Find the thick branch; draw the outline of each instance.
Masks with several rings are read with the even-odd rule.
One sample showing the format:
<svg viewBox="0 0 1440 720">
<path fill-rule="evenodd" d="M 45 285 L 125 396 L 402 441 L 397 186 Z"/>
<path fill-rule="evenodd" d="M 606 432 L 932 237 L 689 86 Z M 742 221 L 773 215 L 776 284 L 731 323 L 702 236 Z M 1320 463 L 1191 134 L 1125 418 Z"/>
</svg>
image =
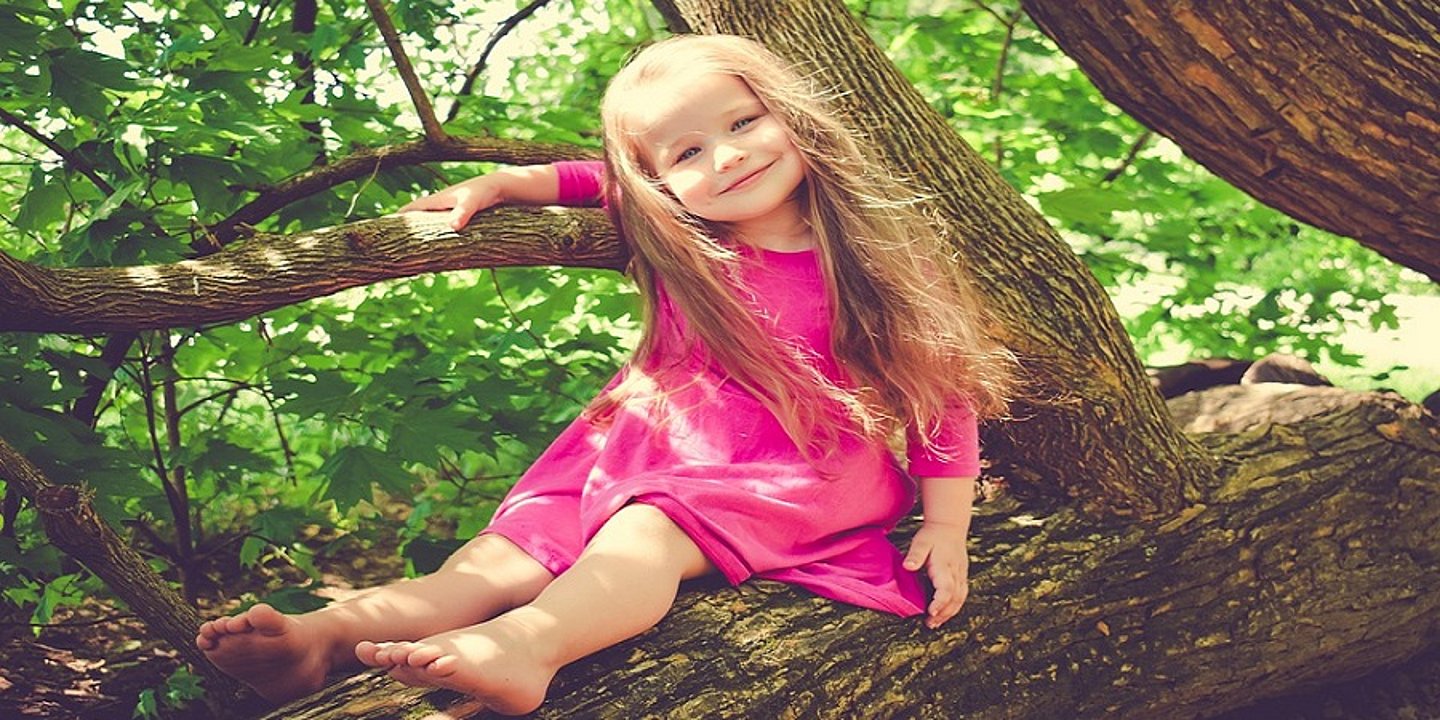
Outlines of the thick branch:
<svg viewBox="0 0 1440 720">
<path fill-rule="evenodd" d="M 50 269 L 21 262 L 0 253 L 0 331 L 92 333 L 227 323 L 283 306 L 383 280 L 449 270 L 528 265 L 555 265 L 623 269 L 626 257 L 603 211 L 508 208 L 482 214 L 458 235 L 447 227 L 440 214 L 406 213 L 290 236 L 256 238 L 200 260 L 142 267 Z"/>
<path fill-rule="evenodd" d="M 1156 0 L 1082 4 L 1068 0 L 1025 0 L 1021 3 L 1040 28 L 1080 65 L 1103 95 L 1149 127 L 1174 140 L 1192 158 L 1262 202 L 1300 220 L 1355 239 L 1391 259 L 1440 281 L 1440 122 L 1436 102 L 1440 89 L 1440 21 L 1434 0 L 1358 0 L 1342 3 L 1313 0 L 1259 3 L 1231 0 L 1200 3 Z"/>
<path fill-rule="evenodd" d="M 647 634 L 565 667 L 536 717 L 675 717 L 754 718 L 788 717 L 1145 718 L 1211 717 L 1262 699 L 1407 659 L 1435 642 L 1440 628 L 1440 424 L 1398 397 L 1258 384 L 1224 391 L 1262 395 L 1271 415 L 1244 422 L 1241 434 L 1205 437 L 1204 444 L 1232 459 L 1231 469 L 1203 487 L 1201 500 L 1167 521 L 1093 523 L 1069 509 L 1019 508 L 1010 500 L 980 505 L 972 529 L 971 595 L 960 617 L 937 633 L 920 623 L 819 599 L 788 586 L 755 581 L 732 590 L 715 582 L 682 594 L 675 611 Z M 341 693 L 368 699 L 363 717 L 421 716 L 428 706 L 457 718 L 482 716 L 476 704 L 446 692 L 396 688 L 384 675 L 365 675 L 270 716 L 296 719 L 334 717 Z M 1289 418 L 1284 425 L 1264 424 L 1278 408 Z"/>
</svg>

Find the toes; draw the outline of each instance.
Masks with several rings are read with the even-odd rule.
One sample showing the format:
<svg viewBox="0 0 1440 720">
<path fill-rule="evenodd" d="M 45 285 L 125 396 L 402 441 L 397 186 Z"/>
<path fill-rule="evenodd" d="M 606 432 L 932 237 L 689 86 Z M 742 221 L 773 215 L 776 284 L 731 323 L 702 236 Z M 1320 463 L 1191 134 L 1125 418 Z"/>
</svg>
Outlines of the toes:
<svg viewBox="0 0 1440 720">
<path fill-rule="evenodd" d="M 410 653 L 406 661 L 409 666 L 417 668 L 421 668 L 429 665 L 444 656 L 444 652 L 438 647 L 431 645 L 421 645 L 414 648 Z"/>
<path fill-rule="evenodd" d="M 251 625 L 245 614 L 225 618 L 215 621 L 216 627 L 223 634 L 242 634 L 251 631 Z"/>
<path fill-rule="evenodd" d="M 287 629 L 287 617 L 266 603 L 258 603 L 247 611 L 244 616 L 248 624 L 256 630 L 268 635 L 280 634 Z"/>
<path fill-rule="evenodd" d="M 437 678 L 444 678 L 455 674 L 458 670 L 459 658 L 453 655 L 442 655 L 424 667 L 424 670 L 431 676 Z"/>
<path fill-rule="evenodd" d="M 394 642 L 392 643 L 380 643 L 376 656 L 377 660 L 380 664 L 388 666 L 400 665 L 404 665 L 409 653 L 409 643 Z"/>
<path fill-rule="evenodd" d="M 381 646 L 370 641 L 360 641 L 355 648 L 355 655 L 364 665 L 375 667 L 381 666 L 385 664 L 380 660 L 378 656 L 382 649 Z"/>
</svg>

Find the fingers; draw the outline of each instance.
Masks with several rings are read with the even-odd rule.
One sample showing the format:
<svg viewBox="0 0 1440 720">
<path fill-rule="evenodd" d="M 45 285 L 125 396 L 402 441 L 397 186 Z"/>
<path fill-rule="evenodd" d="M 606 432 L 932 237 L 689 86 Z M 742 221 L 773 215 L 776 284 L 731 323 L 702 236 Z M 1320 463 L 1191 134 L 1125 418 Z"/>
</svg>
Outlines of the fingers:
<svg viewBox="0 0 1440 720">
<path fill-rule="evenodd" d="M 935 629 L 958 614 L 968 596 L 968 583 L 965 577 L 945 574 L 940 574 L 939 578 L 932 575 L 932 581 L 935 587 L 935 593 L 927 611 L 926 626 Z"/>
<path fill-rule="evenodd" d="M 920 538 L 916 538 L 912 543 L 903 562 L 903 567 L 908 570 L 913 571 L 920 569 L 928 558 L 932 548 L 932 544 Z"/>
</svg>

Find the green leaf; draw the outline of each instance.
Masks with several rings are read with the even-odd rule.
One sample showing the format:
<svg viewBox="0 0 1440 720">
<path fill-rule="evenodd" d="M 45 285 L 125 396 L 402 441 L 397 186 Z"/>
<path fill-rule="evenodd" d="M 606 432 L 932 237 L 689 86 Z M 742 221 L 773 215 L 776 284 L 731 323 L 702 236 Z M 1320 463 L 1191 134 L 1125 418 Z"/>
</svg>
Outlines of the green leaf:
<svg viewBox="0 0 1440 720">
<path fill-rule="evenodd" d="M 258 560 L 261 553 L 269 544 L 261 538 L 252 535 L 245 538 L 241 546 L 239 553 L 239 561 L 242 566 L 247 567 L 253 567 Z"/>
<path fill-rule="evenodd" d="M 1111 218 L 1111 212 L 1129 207 L 1128 201 L 1118 193 L 1109 190 L 1093 188 L 1076 187 L 1052 192 L 1041 193 L 1038 198 L 1046 214 L 1065 223 L 1081 223 L 1093 225 L 1109 225 Z"/>
<path fill-rule="evenodd" d="M 414 477 L 390 455 L 370 446 L 352 446 L 338 449 L 317 471 L 330 480 L 323 498 L 335 500 L 337 507 L 344 512 L 362 500 L 369 501 L 373 496 L 371 483 L 378 483 L 388 491 L 408 497 Z"/>
</svg>

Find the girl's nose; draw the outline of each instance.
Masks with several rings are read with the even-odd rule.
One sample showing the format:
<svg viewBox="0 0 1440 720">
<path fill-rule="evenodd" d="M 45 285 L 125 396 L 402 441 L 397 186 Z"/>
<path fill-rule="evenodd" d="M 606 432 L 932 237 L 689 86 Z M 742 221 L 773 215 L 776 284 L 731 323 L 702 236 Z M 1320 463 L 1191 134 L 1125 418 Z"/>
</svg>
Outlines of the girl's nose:
<svg viewBox="0 0 1440 720">
<path fill-rule="evenodd" d="M 725 144 L 721 144 L 716 149 L 714 154 L 717 172 L 725 172 L 732 169 L 746 158 L 746 154 L 744 150 L 733 145 Z"/>
</svg>

